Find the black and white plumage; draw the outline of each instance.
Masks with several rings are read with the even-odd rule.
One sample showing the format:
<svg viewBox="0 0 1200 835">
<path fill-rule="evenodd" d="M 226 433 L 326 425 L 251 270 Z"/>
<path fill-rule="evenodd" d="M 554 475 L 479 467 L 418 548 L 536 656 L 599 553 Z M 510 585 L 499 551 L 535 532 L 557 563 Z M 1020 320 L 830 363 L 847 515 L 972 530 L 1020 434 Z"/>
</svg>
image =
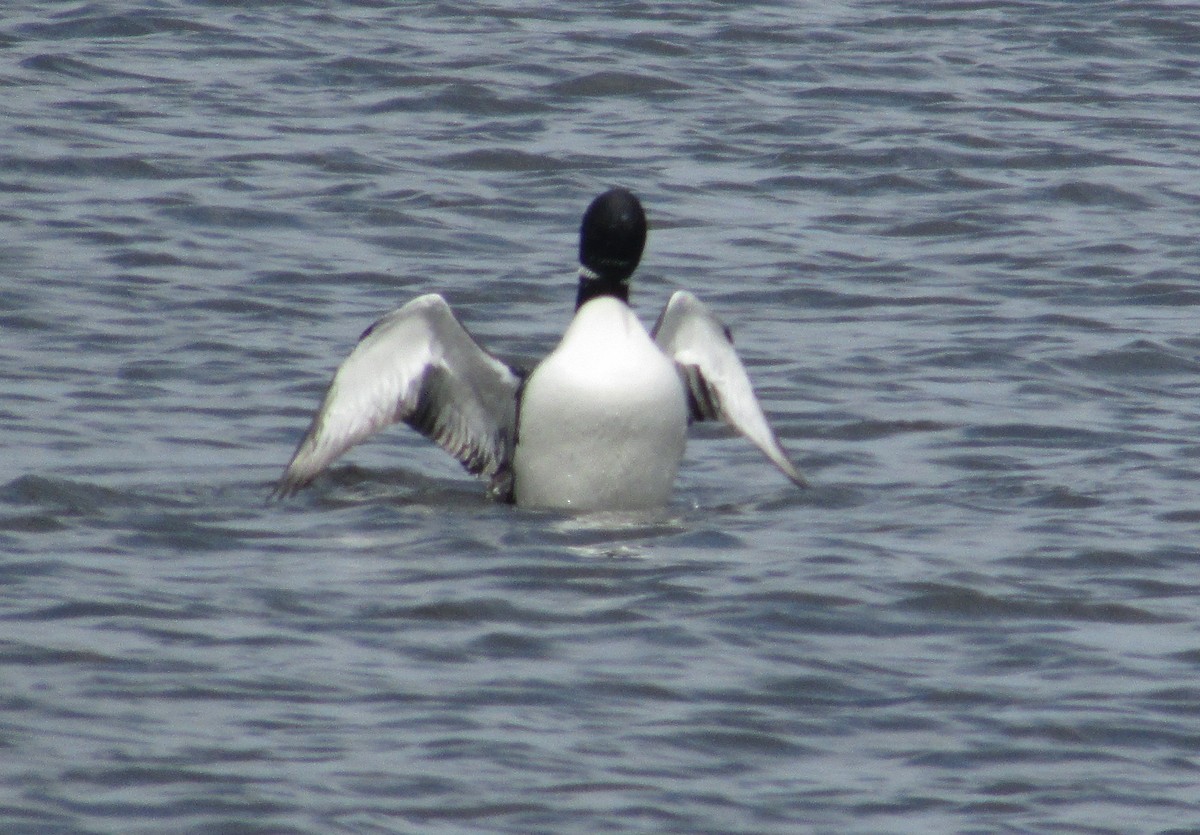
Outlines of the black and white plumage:
<svg viewBox="0 0 1200 835">
<path fill-rule="evenodd" d="M 521 375 L 480 348 L 455 317 L 442 296 L 429 293 L 384 316 L 365 331 L 354 350 L 339 367 L 321 405 L 275 492 L 286 496 L 307 485 L 341 454 L 393 423 L 403 421 L 433 440 L 461 462 L 468 471 L 500 482 L 508 477 L 515 437 L 517 396 L 522 380 Z"/>
<path fill-rule="evenodd" d="M 368 329 L 336 373 L 322 403 L 275 491 L 287 496 L 304 487 L 347 450 L 394 422 L 406 422 L 454 456 L 470 472 L 489 479 L 489 495 L 524 506 L 578 510 L 639 510 L 666 505 L 683 454 L 689 422 L 719 419 L 745 435 L 797 486 L 805 483 L 765 418 L 727 330 L 695 296 L 683 290 L 673 294 L 649 335 L 628 306 L 629 281 L 640 260 L 646 236 L 645 214 L 633 193 L 617 188 L 596 197 L 583 216 L 580 240 L 580 275 L 575 315 L 555 350 L 526 377 L 482 349 L 457 320 L 441 295 L 427 294 L 384 316 Z"/>
</svg>

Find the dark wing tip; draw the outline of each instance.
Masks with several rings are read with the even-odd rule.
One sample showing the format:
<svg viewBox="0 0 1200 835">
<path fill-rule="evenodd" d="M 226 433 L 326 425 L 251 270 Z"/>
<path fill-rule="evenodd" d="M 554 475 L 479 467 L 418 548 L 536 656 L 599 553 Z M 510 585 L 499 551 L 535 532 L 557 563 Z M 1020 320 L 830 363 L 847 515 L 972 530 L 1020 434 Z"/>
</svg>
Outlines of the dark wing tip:
<svg viewBox="0 0 1200 835">
<path fill-rule="evenodd" d="M 267 500 L 272 502 L 285 500 L 293 496 L 312 483 L 315 477 L 300 477 L 287 473 L 275 484 Z"/>
<path fill-rule="evenodd" d="M 800 472 L 793 464 L 793 468 L 792 472 L 785 472 L 786 476 L 792 484 L 801 489 L 807 489 L 811 488 L 811 484 Z"/>
</svg>

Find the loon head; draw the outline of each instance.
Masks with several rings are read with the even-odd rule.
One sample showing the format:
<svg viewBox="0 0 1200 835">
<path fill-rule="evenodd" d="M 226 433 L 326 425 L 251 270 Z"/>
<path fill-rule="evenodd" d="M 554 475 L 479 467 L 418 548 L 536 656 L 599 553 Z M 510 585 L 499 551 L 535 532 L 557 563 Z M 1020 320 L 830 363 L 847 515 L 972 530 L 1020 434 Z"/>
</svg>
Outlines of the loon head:
<svg viewBox="0 0 1200 835">
<path fill-rule="evenodd" d="M 620 187 L 610 189 L 594 199 L 585 212 L 581 221 L 579 258 L 581 266 L 576 309 L 597 296 L 610 295 L 628 302 L 629 281 L 639 262 L 644 248 L 647 232 L 646 216 L 638 198 L 630 191 Z"/>
</svg>

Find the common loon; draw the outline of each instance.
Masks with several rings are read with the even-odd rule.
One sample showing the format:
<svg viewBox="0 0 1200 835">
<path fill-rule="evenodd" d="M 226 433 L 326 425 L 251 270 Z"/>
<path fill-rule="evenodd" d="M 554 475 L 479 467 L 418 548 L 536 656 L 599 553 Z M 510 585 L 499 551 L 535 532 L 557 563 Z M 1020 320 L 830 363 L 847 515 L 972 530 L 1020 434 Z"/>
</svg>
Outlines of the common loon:
<svg viewBox="0 0 1200 835">
<path fill-rule="evenodd" d="M 341 454 L 394 422 L 405 422 L 448 451 L 470 472 L 488 479 L 490 497 L 522 506 L 580 511 L 650 509 L 668 504 L 691 421 L 719 419 L 746 436 L 791 482 L 803 487 L 806 482 L 781 446 L 762 411 L 727 330 L 691 292 L 675 291 L 649 334 L 628 306 L 630 279 L 640 260 L 646 239 L 646 218 L 638 198 L 625 188 L 614 188 L 596 197 L 583 215 L 580 236 L 580 266 L 575 315 L 555 350 L 527 375 L 494 357 L 475 343 L 440 294 L 422 295 L 372 324 L 337 371 L 318 411 L 275 490 L 277 496 L 288 496 L 307 485 Z"/>
</svg>

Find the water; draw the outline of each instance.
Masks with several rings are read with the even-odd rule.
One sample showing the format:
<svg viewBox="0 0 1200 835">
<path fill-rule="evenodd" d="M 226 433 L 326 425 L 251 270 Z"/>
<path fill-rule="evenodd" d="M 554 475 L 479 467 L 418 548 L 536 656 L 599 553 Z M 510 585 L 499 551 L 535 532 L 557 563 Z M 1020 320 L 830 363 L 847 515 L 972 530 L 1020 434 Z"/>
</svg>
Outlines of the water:
<svg viewBox="0 0 1200 835">
<path fill-rule="evenodd" d="M 654 832 L 1200 832 L 1200 497 L 1198 68 L 1200 9 L 1189 4 L 993 2 L 547 4 L 32 2 L 0 19 L 0 369 L 0 828 L 7 833 Z M 617 182 L 641 194 L 654 226 L 633 301 L 648 322 L 676 286 L 692 288 L 728 321 L 777 428 L 815 486 L 795 491 L 747 443 L 705 427 L 695 432 L 671 508 L 647 519 L 576 519 L 497 506 L 443 454 L 403 427 L 351 453 L 319 487 L 281 505 L 265 502 L 335 364 L 374 317 L 424 291 L 441 291 L 485 345 L 514 360 L 547 352 L 570 315 L 577 220 L 592 195 Z"/>
</svg>

